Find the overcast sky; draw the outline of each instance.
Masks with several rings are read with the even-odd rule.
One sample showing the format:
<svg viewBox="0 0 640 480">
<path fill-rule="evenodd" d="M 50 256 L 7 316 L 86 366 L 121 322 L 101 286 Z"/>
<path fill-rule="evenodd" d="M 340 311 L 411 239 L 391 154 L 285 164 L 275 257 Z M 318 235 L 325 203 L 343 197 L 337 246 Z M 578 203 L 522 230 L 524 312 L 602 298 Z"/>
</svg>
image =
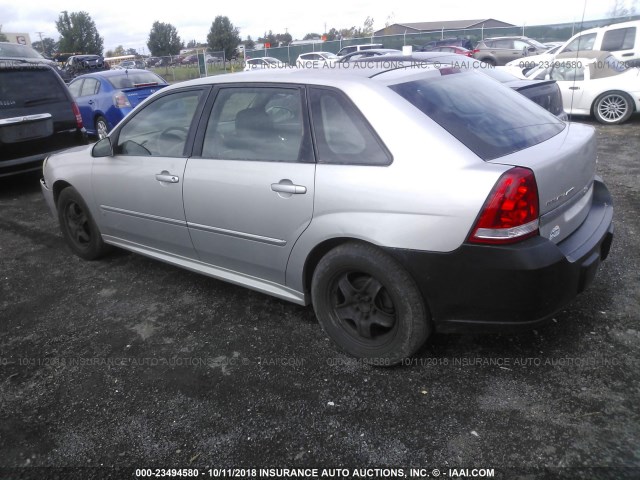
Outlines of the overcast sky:
<svg viewBox="0 0 640 480">
<path fill-rule="evenodd" d="M 61 11 L 75 12 L 85 11 L 91 16 L 104 40 L 105 52 L 121 45 L 125 48 L 135 48 L 140 53 L 149 53 L 146 44 L 153 22 L 158 21 L 172 24 L 185 44 L 192 39 L 204 43 L 212 22 L 217 15 L 225 15 L 238 28 L 243 39 L 250 34 L 254 40 L 268 30 L 278 33 L 288 32 L 296 39 L 301 39 L 307 32 L 322 33 L 326 29 L 362 26 L 367 16 L 374 18 L 374 29 L 384 28 L 386 22 L 400 23 L 491 18 L 518 25 L 530 25 L 581 21 L 604 18 L 615 0 L 540 0 L 520 1 L 498 0 L 411 1 L 351 0 L 295 1 L 287 0 L 261 1 L 251 0 L 206 2 L 191 0 L 154 2 L 113 0 L 102 1 L 70 0 L 0 0 L 0 23 L 4 32 L 28 33 L 33 41 L 40 39 L 38 32 L 57 41 L 59 37 L 55 24 Z M 633 0 L 626 0 L 630 7 Z"/>
</svg>

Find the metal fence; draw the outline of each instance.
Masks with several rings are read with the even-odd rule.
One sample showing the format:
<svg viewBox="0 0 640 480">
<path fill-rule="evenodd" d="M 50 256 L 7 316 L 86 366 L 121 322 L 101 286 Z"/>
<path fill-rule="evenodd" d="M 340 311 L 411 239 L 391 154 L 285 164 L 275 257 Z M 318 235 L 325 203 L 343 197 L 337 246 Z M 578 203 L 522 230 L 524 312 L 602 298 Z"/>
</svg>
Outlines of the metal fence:
<svg viewBox="0 0 640 480">
<path fill-rule="evenodd" d="M 431 41 L 452 37 L 469 39 L 473 44 L 485 38 L 497 36 L 526 36 L 537 40 L 543 43 L 555 41 L 565 41 L 578 32 L 591 28 L 627 21 L 640 19 L 640 15 L 635 16 L 579 22 L 545 25 L 463 29 L 444 29 L 413 33 L 408 33 L 392 35 L 374 35 L 370 37 L 310 43 L 303 45 L 295 45 L 257 50 L 246 50 L 246 58 L 273 57 L 283 62 L 293 65 L 300 54 L 316 51 L 323 51 L 336 53 L 344 46 L 365 44 L 370 43 L 382 44 L 384 48 L 402 49 L 403 46 L 411 45 L 419 47 Z"/>
<path fill-rule="evenodd" d="M 171 83 L 234 71 L 241 70 L 243 66 L 241 60 L 236 59 L 232 60 L 226 59 L 224 51 L 212 51 L 201 49 L 186 54 L 175 56 L 149 57 L 146 61 L 146 67 L 151 70 L 159 74 L 164 78 Z"/>
</svg>

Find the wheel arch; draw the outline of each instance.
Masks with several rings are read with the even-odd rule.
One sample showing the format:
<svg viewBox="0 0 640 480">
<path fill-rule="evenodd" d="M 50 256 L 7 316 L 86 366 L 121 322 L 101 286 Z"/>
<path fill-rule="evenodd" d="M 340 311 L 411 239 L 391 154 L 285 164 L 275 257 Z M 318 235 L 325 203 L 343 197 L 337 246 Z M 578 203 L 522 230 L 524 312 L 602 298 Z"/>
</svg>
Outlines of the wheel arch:
<svg viewBox="0 0 640 480">
<path fill-rule="evenodd" d="M 54 183 L 52 190 L 53 190 L 54 203 L 57 207 L 59 195 L 65 188 L 73 186 L 71 184 L 64 180 L 59 180 Z"/>
</svg>

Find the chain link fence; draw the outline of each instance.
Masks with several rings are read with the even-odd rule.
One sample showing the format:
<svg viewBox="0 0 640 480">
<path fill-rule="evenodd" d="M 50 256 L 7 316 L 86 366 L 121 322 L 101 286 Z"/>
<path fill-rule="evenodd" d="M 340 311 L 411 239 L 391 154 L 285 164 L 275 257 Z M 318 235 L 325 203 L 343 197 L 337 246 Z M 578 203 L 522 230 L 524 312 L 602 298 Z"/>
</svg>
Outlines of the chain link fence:
<svg viewBox="0 0 640 480">
<path fill-rule="evenodd" d="M 246 58 L 273 57 L 283 62 L 294 65 L 299 54 L 317 51 L 336 53 L 345 46 L 371 43 L 382 44 L 384 48 L 389 48 L 401 50 L 403 46 L 411 45 L 415 47 L 421 47 L 431 41 L 454 37 L 468 39 L 474 45 L 482 39 L 498 36 L 526 36 L 537 40 L 543 43 L 565 41 L 578 32 L 588 29 L 620 22 L 640 19 L 640 15 L 611 19 L 605 19 L 582 22 L 542 25 L 463 29 L 444 29 L 420 32 L 391 35 L 374 35 L 370 37 L 320 42 L 312 42 L 281 47 L 246 51 Z"/>
</svg>

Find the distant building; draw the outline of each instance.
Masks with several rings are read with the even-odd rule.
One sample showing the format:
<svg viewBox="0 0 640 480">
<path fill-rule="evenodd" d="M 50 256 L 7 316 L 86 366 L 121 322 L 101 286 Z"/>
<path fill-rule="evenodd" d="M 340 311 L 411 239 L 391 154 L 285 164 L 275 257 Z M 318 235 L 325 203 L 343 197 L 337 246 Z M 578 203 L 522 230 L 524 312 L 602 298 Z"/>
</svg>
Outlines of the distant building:
<svg viewBox="0 0 640 480">
<path fill-rule="evenodd" d="M 396 23 L 374 32 L 374 36 L 392 35 L 431 32 L 453 30 L 505 27 L 514 27 L 515 25 L 490 18 L 488 19 L 465 20 L 443 21 L 420 22 L 414 23 Z"/>
<path fill-rule="evenodd" d="M 29 34 L 27 33 L 19 33 L 1 32 L 6 36 L 8 41 L 12 43 L 16 43 L 29 46 L 31 47 L 32 45 Z"/>
</svg>

